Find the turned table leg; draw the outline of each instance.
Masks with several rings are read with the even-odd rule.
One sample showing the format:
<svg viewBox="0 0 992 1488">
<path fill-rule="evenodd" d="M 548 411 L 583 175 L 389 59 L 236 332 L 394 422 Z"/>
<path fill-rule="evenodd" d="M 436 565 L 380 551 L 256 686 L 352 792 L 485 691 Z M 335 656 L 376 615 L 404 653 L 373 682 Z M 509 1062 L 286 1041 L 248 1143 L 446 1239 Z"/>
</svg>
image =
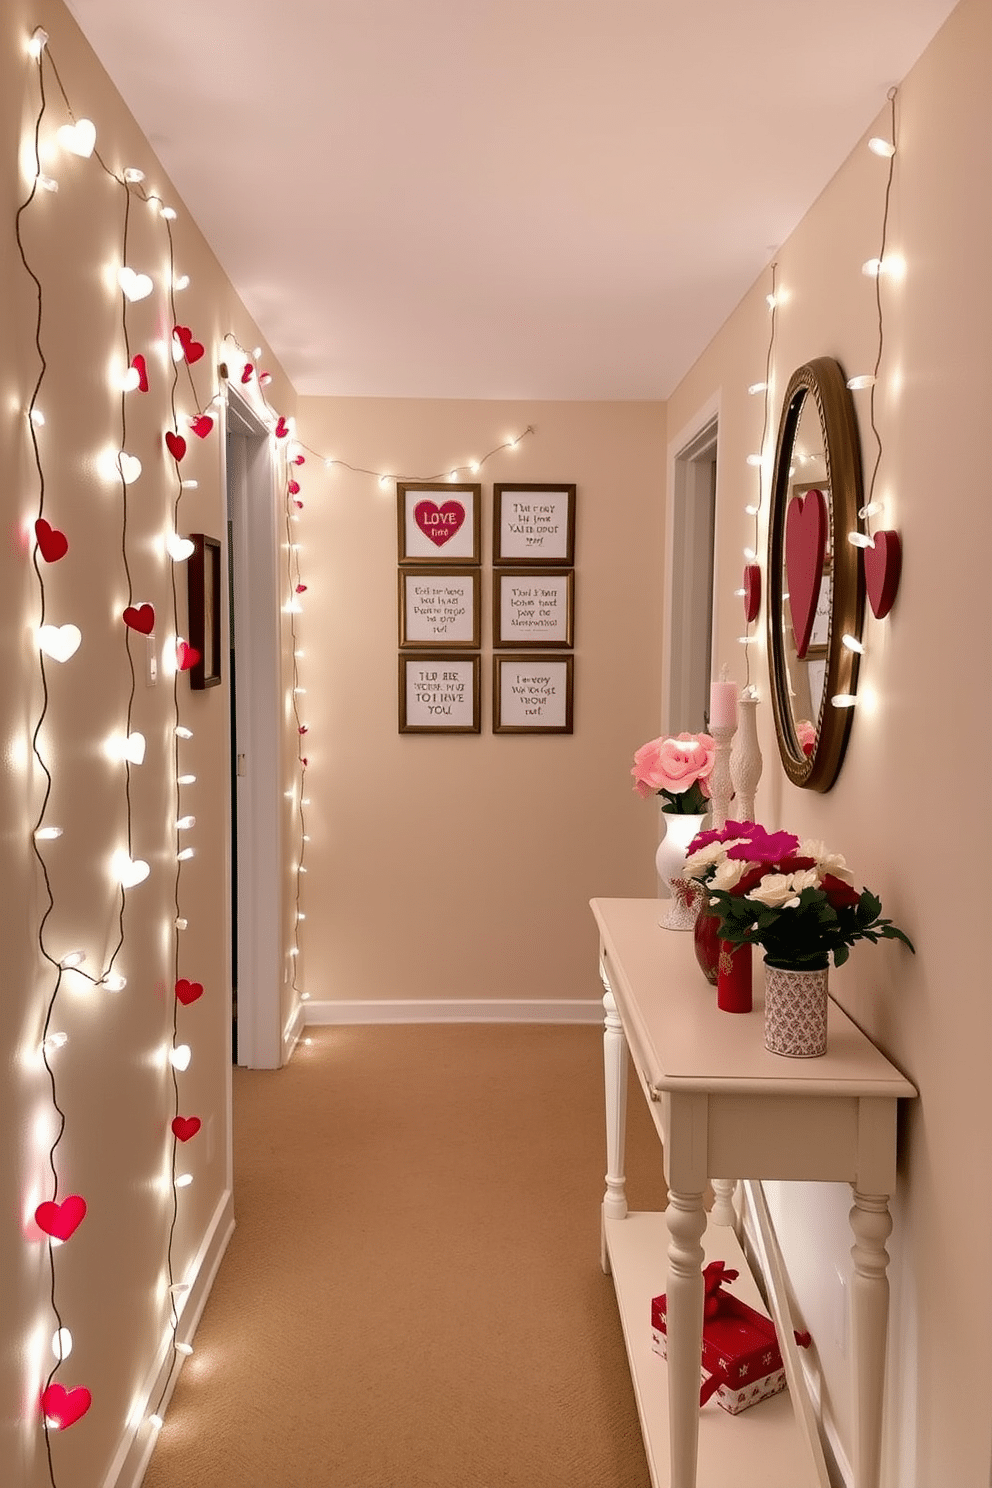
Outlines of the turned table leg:
<svg viewBox="0 0 992 1488">
<path fill-rule="evenodd" d="M 625 1156 L 625 1133 L 628 1063 L 627 1046 L 621 1022 L 612 993 L 607 991 L 603 999 L 605 1011 L 604 1054 L 607 1165 L 605 1194 L 602 1207 L 602 1219 L 624 1219 L 627 1213 L 624 1166 Z M 608 1274 L 610 1269 L 606 1246 L 604 1224 L 601 1242 L 601 1262 L 603 1270 Z"/>
<path fill-rule="evenodd" d="M 704 1289 L 702 1273 L 704 1254 L 700 1241 L 707 1225 L 702 1194 L 669 1191 L 667 1214 L 669 1235 L 667 1293 L 668 1374 L 671 1460 L 670 1488 L 695 1488 L 698 1433 L 701 1351 Z"/>
<path fill-rule="evenodd" d="M 853 1188 L 854 1204 L 850 1211 L 850 1222 L 855 1241 L 851 1251 L 854 1264 L 851 1292 L 851 1316 L 853 1373 L 852 1377 L 855 1430 L 853 1467 L 855 1488 L 878 1488 L 880 1477 L 883 1400 L 889 1290 L 887 1275 L 888 1256 L 885 1245 L 892 1228 L 887 1195 L 866 1195 Z"/>
</svg>

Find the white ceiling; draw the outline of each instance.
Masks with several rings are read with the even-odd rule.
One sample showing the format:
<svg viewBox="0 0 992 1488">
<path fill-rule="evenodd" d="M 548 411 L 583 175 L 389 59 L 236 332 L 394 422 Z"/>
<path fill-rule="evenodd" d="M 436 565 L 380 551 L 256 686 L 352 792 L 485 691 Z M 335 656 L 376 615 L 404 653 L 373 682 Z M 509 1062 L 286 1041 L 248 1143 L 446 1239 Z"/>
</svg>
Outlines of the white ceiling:
<svg viewBox="0 0 992 1488">
<path fill-rule="evenodd" d="M 66 0 L 299 393 L 473 398 L 648 399 L 667 396 L 829 180 L 954 6 L 952 0 L 283 0 Z"/>
</svg>

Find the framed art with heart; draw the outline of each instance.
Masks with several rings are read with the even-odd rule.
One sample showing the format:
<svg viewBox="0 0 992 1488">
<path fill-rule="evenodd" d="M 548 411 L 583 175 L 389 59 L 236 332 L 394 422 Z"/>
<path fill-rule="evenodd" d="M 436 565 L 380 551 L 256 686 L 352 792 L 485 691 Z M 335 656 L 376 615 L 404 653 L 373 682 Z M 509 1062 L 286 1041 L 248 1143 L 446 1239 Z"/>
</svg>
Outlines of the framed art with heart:
<svg viewBox="0 0 992 1488">
<path fill-rule="evenodd" d="M 527 562 L 572 566 L 574 562 L 576 484 L 499 483 L 494 485 L 494 519 L 493 564 L 516 564 Z"/>
<path fill-rule="evenodd" d="M 447 564 L 477 565 L 481 563 L 480 538 L 481 485 L 468 483 L 397 482 L 399 564 Z"/>
</svg>

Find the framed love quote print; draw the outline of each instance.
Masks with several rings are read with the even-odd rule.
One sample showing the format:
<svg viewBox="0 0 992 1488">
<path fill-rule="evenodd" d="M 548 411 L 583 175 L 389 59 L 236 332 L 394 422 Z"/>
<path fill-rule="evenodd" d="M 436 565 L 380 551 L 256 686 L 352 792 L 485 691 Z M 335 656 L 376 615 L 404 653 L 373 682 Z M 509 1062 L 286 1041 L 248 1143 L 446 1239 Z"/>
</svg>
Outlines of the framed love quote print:
<svg viewBox="0 0 992 1488">
<path fill-rule="evenodd" d="M 480 643 L 480 571 L 470 568 L 410 567 L 399 569 L 399 644 L 401 648 L 440 646 L 478 650 Z"/>
<path fill-rule="evenodd" d="M 572 655 L 529 657 L 496 655 L 493 659 L 493 733 L 573 733 L 573 659 Z"/>
<path fill-rule="evenodd" d="M 574 564 L 575 513 L 576 485 L 571 484 L 498 483 L 494 485 L 493 536 L 493 562 L 500 565 L 525 563 L 558 564 L 570 567 Z"/>
<path fill-rule="evenodd" d="M 573 644 L 574 596 L 574 570 L 535 569 L 519 568 L 494 571 L 493 590 L 493 645 L 498 648 L 511 647 L 555 647 L 570 648 Z"/>
<path fill-rule="evenodd" d="M 463 656 L 427 651 L 401 654 L 399 658 L 399 733 L 480 733 L 480 659 L 479 655 Z"/>
<path fill-rule="evenodd" d="M 446 563 L 478 565 L 480 561 L 481 484 L 397 482 L 398 530 L 398 560 L 401 565 Z"/>
</svg>

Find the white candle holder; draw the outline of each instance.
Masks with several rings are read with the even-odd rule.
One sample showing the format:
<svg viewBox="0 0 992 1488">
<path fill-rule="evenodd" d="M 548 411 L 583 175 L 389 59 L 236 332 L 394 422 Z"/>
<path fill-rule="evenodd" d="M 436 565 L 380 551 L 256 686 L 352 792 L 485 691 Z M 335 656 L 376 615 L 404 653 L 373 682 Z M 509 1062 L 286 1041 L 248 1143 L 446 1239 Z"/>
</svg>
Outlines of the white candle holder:
<svg viewBox="0 0 992 1488">
<path fill-rule="evenodd" d="M 710 734 L 716 745 L 714 765 L 709 779 L 712 825 L 715 830 L 725 826 L 729 814 L 730 802 L 733 789 L 730 762 L 732 740 L 736 731 L 736 725 L 710 725 Z"/>
<path fill-rule="evenodd" d="M 745 694 L 738 700 L 738 727 L 730 758 L 730 770 L 734 794 L 734 810 L 733 819 L 745 822 L 755 822 L 755 795 L 763 764 L 757 738 L 756 721 L 757 697 Z"/>
</svg>

